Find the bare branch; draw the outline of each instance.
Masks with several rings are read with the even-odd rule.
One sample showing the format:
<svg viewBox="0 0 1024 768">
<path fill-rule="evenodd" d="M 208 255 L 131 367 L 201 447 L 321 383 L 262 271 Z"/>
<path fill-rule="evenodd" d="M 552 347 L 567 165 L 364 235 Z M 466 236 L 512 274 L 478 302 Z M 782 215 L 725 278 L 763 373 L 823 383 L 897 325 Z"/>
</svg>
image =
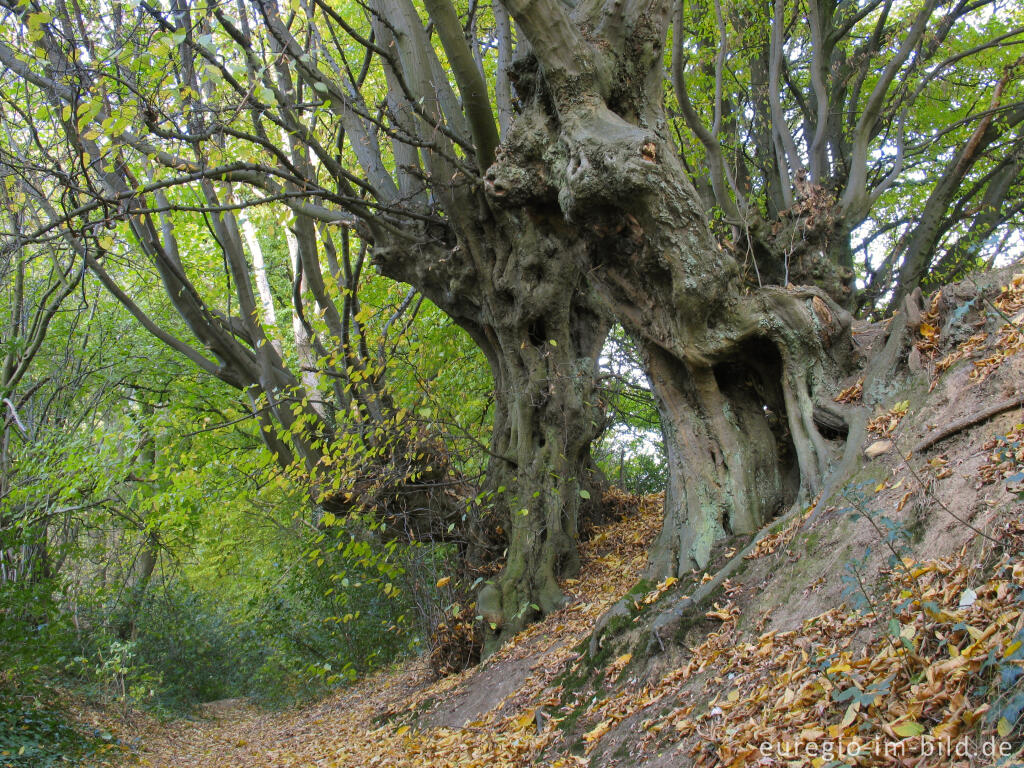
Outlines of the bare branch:
<svg viewBox="0 0 1024 768">
<path fill-rule="evenodd" d="M 793 200 L 791 183 L 797 171 L 803 168 L 782 108 L 780 97 L 780 85 L 783 54 L 784 12 L 784 0 L 775 0 L 770 40 L 768 96 L 772 118 L 772 134 L 776 152 L 779 172 L 782 179 L 781 190 L 786 206 L 792 208 Z"/>
<path fill-rule="evenodd" d="M 502 0 L 492 0 L 492 8 L 495 21 L 498 51 L 497 72 L 495 83 L 495 91 L 500 129 L 502 136 L 506 135 L 512 120 L 512 101 L 511 86 L 508 74 L 508 68 L 511 61 L 512 51 L 512 40 L 510 18 Z"/>
<path fill-rule="evenodd" d="M 726 179 L 725 164 L 720 144 L 715 133 L 704 125 L 692 104 L 687 89 L 684 69 L 686 58 L 682 48 L 683 42 L 683 3 L 679 3 L 675 14 L 674 25 L 672 63 L 672 71 L 673 85 L 681 112 L 689 129 L 698 137 L 706 152 L 713 193 L 716 201 L 729 221 L 736 223 L 742 222 L 743 217 L 729 193 L 729 187 Z"/>
</svg>

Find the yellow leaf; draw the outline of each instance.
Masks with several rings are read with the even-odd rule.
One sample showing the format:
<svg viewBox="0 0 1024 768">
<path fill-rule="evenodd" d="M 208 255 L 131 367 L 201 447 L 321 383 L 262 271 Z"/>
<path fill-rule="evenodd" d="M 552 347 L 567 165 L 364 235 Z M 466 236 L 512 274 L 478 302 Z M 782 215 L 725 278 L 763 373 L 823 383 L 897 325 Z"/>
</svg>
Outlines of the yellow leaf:
<svg viewBox="0 0 1024 768">
<path fill-rule="evenodd" d="M 632 653 L 626 653 L 616 658 L 610 667 L 608 671 L 617 671 L 623 668 L 632 660 Z"/>
<path fill-rule="evenodd" d="M 451 576 L 446 576 L 436 581 L 436 587 L 441 588 L 447 586 L 451 580 Z"/>
<path fill-rule="evenodd" d="M 997 732 L 1001 738 L 1005 738 L 1011 733 L 1013 726 L 1006 717 L 1001 717 L 997 724 Z"/>
<path fill-rule="evenodd" d="M 919 723 L 915 721 L 906 721 L 892 727 L 893 732 L 903 738 L 913 737 L 921 734 L 925 732 L 925 728 Z"/>
<path fill-rule="evenodd" d="M 733 689 L 728 693 L 727 698 L 728 701 L 733 702 L 738 701 L 739 697 L 739 689 Z"/>
<path fill-rule="evenodd" d="M 402 725 L 396 732 L 396 736 L 401 736 L 410 730 L 410 725 Z"/>
<path fill-rule="evenodd" d="M 530 727 L 535 721 L 535 710 L 531 709 L 526 711 L 515 720 L 516 728 L 519 730 L 524 730 Z"/>
<path fill-rule="evenodd" d="M 914 492 L 912 491 L 907 491 L 903 496 L 898 503 L 896 510 L 897 512 L 901 512 L 905 506 L 908 500 L 910 499 Z"/>
<path fill-rule="evenodd" d="M 840 726 L 845 728 L 852 724 L 856 717 L 859 706 L 859 702 L 853 702 L 848 706 Z"/>
<path fill-rule="evenodd" d="M 590 731 L 583 735 L 584 740 L 590 742 L 596 741 L 604 736 L 610 729 L 612 722 L 609 718 L 600 723 Z"/>
</svg>

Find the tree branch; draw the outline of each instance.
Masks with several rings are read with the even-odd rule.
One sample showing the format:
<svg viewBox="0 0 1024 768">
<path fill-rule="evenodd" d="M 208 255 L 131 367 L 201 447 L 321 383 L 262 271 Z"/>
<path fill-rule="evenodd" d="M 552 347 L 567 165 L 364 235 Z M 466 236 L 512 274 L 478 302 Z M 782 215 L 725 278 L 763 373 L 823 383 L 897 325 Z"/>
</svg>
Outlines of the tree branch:
<svg viewBox="0 0 1024 768">
<path fill-rule="evenodd" d="M 865 104 L 853 132 L 850 176 L 839 205 L 844 216 L 856 218 L 862 215 L 870 204 L 867 188 L 868 160 L 869 143 L 889 89 L 903 65 L 924 34 L 935 7 L 935 0 L 926 0 L 895 56 L 889 61 L 875 85 Z"/>
<path fill-rule="evenodd" d="M 425 0 L 426 8 L 435 26 L 457 82 L 467 116 L 476 149 L 479 170 L 483 172 L 493 163 L 496 149 L 499 140 L 486 85 L 467 44 L 458 17 L 450 0 Z"/>
<path fill-rule="evenodd" d="M 948 424 L 945 428 L 938 430 L 917 443 L 912 450 L 913 453 L 919 453 L 924 451 L 936 444 L 968 428 L 976 425 L 1004 412 L 1024 404 L 1024 392 L 1019 392 L 1013 396 L 990 405 L 972 414 Z"/>
<path fill-rule="evenodd" d="M 678 4 L 674 20 L 673 47 L 671 69 L 673 83 L 680 109 L 688 128 L 694 133 L 705 149 L 713 194 L 717 203 L 722 209 L 727 219 L 737 225 L 743 221 L 743 217 L 729 193 L 722 148 L 715 134 L 704 125 L 690 100 L 686 84 L 684 67 L 686 58 L 683 52 L 683 17 L 684 7 L 682 2 Z"/>
</svg>

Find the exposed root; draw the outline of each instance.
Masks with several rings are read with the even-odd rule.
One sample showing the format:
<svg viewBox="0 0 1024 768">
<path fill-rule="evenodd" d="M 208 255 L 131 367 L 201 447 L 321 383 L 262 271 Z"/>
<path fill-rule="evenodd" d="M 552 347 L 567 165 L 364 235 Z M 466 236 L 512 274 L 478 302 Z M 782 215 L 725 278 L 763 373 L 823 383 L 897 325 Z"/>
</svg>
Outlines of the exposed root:
<svg viewBox="0 0 1024 768">
<path fill-rule="evenodd" d="M 911 449 L 913 453 L 919 453 L 948 438 L 966 429 L 976 425 L 1004 412 L 1024 404 L 1024 392 L 1019 392 L 1013 396 L 991 405 L 963 418 L 953 422 L 923 439 Z"/>
</svg>

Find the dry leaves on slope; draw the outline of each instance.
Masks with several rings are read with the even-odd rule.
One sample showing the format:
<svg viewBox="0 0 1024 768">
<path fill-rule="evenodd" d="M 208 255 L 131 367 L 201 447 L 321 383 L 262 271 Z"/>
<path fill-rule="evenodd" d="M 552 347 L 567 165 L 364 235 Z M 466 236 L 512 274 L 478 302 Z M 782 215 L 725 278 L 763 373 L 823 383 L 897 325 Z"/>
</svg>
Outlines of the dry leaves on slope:
<svg viewBox="0 0 1024 768">
<path fill-rule="evenodd" d="M 1004 362 L 1024 349 L 1024 335 L 1021 331 L 1021 326 L 1024 321 L 1024 272 L 1014 276 L 1008 285 L 1004 287 L 992 303 L 1009 321 L 1002 324 L 990 342 L 989 334 L 984 332 L 976 333 L 960 344 L 957 348 L 935 364 L 935 372 L 937 376 L 959 361 L 981 353 L 991 347 L 989 353 L 984 357 L 974 361 L 970 377 L 973 381 L 982 382 L 998 369 Z"/>
<path fill-rule="evenodd" d="M 663 743 L 667 734 L 700 766 L 783 765 L 824 765 L 823 750 L 857 753 L 857 766 L 893 765 L 893 753 L 908 757 L 906 765 L 944 767 L 956 764 L 940 747 L 969 737 L 976 757 L 986 738 L 995 743 L 1010 733 L 1012 725 L 1004 721 L 989 722 L 980 688 L 991 684 L 998 668 L 1022 670 L 1024 627 L 1020 600 L 1024 592 L 1024 560 L 1005 554 L 985 582 L 971 586 L 978 574 L 973 560 L 962 551 L 958 557 L 918 563 L 907 561 L 891 573 L 895 587 L 879 607 L 885 614 L 861 614 L 837 608 L 807 621 L 800 632 L 766 633 L 753 641 L 733 643 L 736 627 L 728 620 L 696 649 L 688 663 L 637 698 L 638 707 L 673 699 L 698 672 L 708 675 L 703 690 L 712 697 L 704 712 L 694 715 L 692 708 L 676 708 L 667 715 L 646 720 L 647 744 Z M 1005 532 L 1022 551 L 1024 527 L 1012 524 Z M 868 628 L 876 637 L 860 650 L 856 640 Z"/>
</svg>

